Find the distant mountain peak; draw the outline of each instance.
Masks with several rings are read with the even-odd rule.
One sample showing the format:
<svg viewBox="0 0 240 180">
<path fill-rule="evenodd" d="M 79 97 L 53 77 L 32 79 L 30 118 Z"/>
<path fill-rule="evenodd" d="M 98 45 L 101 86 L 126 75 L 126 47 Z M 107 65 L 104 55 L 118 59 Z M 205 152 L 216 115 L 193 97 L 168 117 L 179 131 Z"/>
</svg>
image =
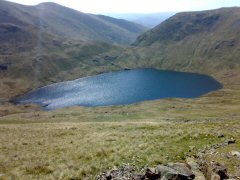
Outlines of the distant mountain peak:
<svg viewBox="0 0 240 180">
<path fill-rule="evenodd" d="M 49 6 L 63 6 L 54 2 L 43 2 L 38 4 L 36 5 L 38 6 L 42 5 Z"/>
<path fill-rule="evenodd" d="M 201 11 L 185 12 L 178 13 L 165 21 L 154 28 L 143 34 L 138 37 L 134 45 L 150 45 L 157 42 L 161 43 L 165 43 L 171 41 L 178 41 L 182 40 L 186 37 L 193 35 L 197 33 L 210 32 L 210 31 L 214 32 L 219 29 L 225 27 L 224 24 L 228 24 L 239 16 L 234 17 L 234 13 L 240 14 L 240 8 L 234 7 L 230 8 L 223 8 L 212 10 Z M 231 21 L 228 21 L 229 16 Z"/>
<path fill-rule="evenodd" d="M 176 70 L 197 72 L 211 74 L 217 74 L 225 72 L 239 71 L 240 63 L 239 59 L 240 55 L 240 7 L 232 7 L 228 8 L 223 8 L 212 10 L 202 11 L 186 12 L 178 13 L 160 24 L 154 28 L 139 36 L 133 46 L 134 46 L 132 55 L 128 50 L 128 58 L 134 61 L 130 63 L 145 64 L 146 60 L 151 66 L 163 69 L 172 69 Z M 136 54 L 138 55 L 136 59 Z"/>
<path fill-rule="evenodd" d="M 135 40 L 137 36 L 145 32 L 146 28 L 138 24 L 131 22 L 108 17 L 84 13 L 52 2 L 47 2 L 41 3 L 35 6 L 27 6 L 14 3 L 6 1 L 0 1 L 0 14 L 1 16 L 0 23 L 10 23 L 25 27 L 30 26 L 34 27 L 34 28 L 43 30 L 42 28 L 43 26 L 46 33 L 48 33 L 71 39 L 81 40 L 88 41 L 102 41 L 111 43 L 122 44 L 130 44 Z"/>
</svg>

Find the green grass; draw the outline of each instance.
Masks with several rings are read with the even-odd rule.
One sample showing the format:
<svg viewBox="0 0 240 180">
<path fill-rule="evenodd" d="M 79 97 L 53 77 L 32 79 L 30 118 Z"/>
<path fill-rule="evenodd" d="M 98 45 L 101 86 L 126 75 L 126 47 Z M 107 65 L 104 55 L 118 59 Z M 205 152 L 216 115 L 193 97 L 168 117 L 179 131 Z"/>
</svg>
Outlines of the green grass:
<svg viewBox="0 0 240 180">
<path fill-rule="evenodd" d="M 240 95 L 239 91 L 229 88 L 221 90 L 196 99 L 169 99 L 145 102 L 126 106 L 99 107 L 93 108 L 75 107 L 46 112 L 38 111 L 32 111 L 26 112 L 27 108 L 23 112 L 0 117 L 0 173 L 6 174 L 6 177 L 15 177 L 18 179 L 68 179 L 76 177 L 81 178 L 88 176 L 92 179 L 99 173 L 115 166 L 120 166 L 125 163 L 129 163 L 139 168 L 146 165 L 150 166 L 154 166 L 160 163 L 174 162 L 183 160 L 188 156 L 194 155 L 206 146 L 209 145 L 222 142 L 228 138 L 233 137 L 239 142 L 240 127 L 239 121 L 240 119 Z M 232 174 L 236 173 L 236 171 L 231 163 L 226 163 Z M 222 138 L 216 137 L 219 133 L 223 133 L 226 137 Z M 232 149 L 239 147 L 238 142 Z M 231 147 L 225 151 L 227 154 L 232 148 Z M 221 162 L 228 161 L 223 159 Z"/>
<path fill-rule="evenodd" d="M 190 123 L 152 122 L 146 122 L 126 123 L 122 122 L 94 123 L 76 123 L 66 122 L 64 123 L 43 123 L 11 125 L 1 125 L 1 164 L 8 176 L 15 176 L 19 179 L 33 178 L 50 179 L 65 179 L 74 177 L 78 177 L 82 178 L 88 176 L 92 178 L 97 174 L 114 166 L 119 166 L 125 163 L 129 163 L 139 167 L 146 165 L 153 166 L 157 164 L 184 160 L 189 155 L 193 154 L 194 152 L 189 152 L 190 146 L 195 146 L 195 151 L 198 151 L 208 145 L 221 142 L 223 140 L 218 138 L 216 129 L 222 128 L 222 123 L 198 123 L 194 122 Z M 227 137 L 233 133 L 228 130 L 223 130 Z M 235 126 L 238 122 L 231 121 Z M 238 138 L 236 134 L 232 136 Z"/>
<path fill-rule="evenodd" d="M 0 174 L 4 174 L 3 179 L 13 178 L 18 179 L 61 179 L 82 178 L 88 176 L 92 179 L 98 174 L 115 166 L 120 166 L 124 163 L 129 163 L 139 168 L 146 165 L 151 166 L 172 161 L 182 161 L 188 156 L 194 155 L 205 146 L 222 142 L 227 138 L 234 137 L 237 143 L 228 147 L 220 148 L 217 156 L 207 157 L 209 161 L 216 160 L 224 164 L 232 174 L 237 174 L 236 165 L 239 165 L 239 161 L 226 159 L 225 155 L 230 151 L 239 149 L 240 135 L 240 86 L 239 45 L 223 47 L 219 50 L 214 49 L 217 43 L 234 38 L 238 42 L 239 38 L 231 28 L 239 16 L 234 16 L 231 22 L 227 20 L 221 23 L 222 27 L 216 28 L 214 33 L 200 32 L 194 35 L 190 35 L 178 42 L 161 43 L 161 41 L 154 43 L 148 47 L 132 47 L 125 49 L 107 44 L 67 41 L 61 38 L 57 38 L 55 44 L 51 41 L 53 37 L 43 34 L 44 43 L 48 46 L 44 49 L 28 49 L 28 53 L 17 51 L 11 58 L 12 66 L 8 71 L 0 74 L 0 90 L 1 98 L 7 99 L 38 87 L 55 82 L 74 79 L 85 76 L 128 68 L 148 67 L 205 73 L 211 75 L 224 84 L 224 89 L 206 95 L 196 99 L 168 99 L 145 102 L 126 106 L 98 107 L 94 108 L 74 107 L 47 112 L 43 112 L 33 105 L 17 106 L 7 103 L 0 103 Z M 220 132 L 226 136 L 222 138 L 216 137 Z M 5 56 L 0 61 L 5 63 Z M 236 15 L 240 12 L 236 11 Z"/>
</svg>

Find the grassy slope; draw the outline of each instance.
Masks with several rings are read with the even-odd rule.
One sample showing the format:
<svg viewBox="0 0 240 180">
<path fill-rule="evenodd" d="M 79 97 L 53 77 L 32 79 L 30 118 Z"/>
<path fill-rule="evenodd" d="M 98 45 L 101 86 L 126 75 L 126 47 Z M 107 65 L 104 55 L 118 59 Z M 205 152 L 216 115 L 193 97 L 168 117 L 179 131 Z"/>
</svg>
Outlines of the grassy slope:
<svg viewBox="0 0 240 180">
<path fill-rule="evenodd" d="M 69 39 L 82 40 L 99 40 L 111 43 L 126 44 L 132 43 L 136 38 L 136 37 L 142 33 L 147 29 L 142 26 L 128 21 L 107 17 L 107 19 L 97 15 L 83 13 L 60 5 L 53 3 L 42 3 L 36 6 L 26 6 L 14 3 L 0 0 L 0 13 L 2 14 L 2 18 L 0 19 L 0 23 L 12 23 L 17 25 L 30 26 L 34 26 L 46 32 L 65 37 Z"/>
<path fill-rule="evenodd" d="M 14 96 L 21 94 L 34 88 L 49 84 L 55 82 L 66 80 L 73 79 L 90 74 L 95 74 L 100 73 L 109 66 L 114 66 L 108 62 L 105 54 L 113 54 L 121 48 L 102 42 L 85 42 L 81 41 L 67 40 L 58 36 L 55 36 L 44 33 L 45 32 L 38 34 L 34 31 L 30 33 L 33 38 L 26 37 L 22 42 L 18 41 L 15 48 L 7 48 L 10 47 L 14 47 L 15 40 L 9 42 L 7 37 L 6 41 L 2 41 L 2 46 L 1 48 L 3 52 L 0 56 L 0 64 L 7 64 L 9 69 L 0 71 L 0 90 L 1 94 L 0 98 L 4 99 L 8 99 Z M 8 32 L 3 35 L 11 37 L 13 33 Z M 18 33 L 23 35 L 24 29 L 20 29 Z M 79 69 L 74 70 L 76 66 Z M 11 27 L 16 25 L 10 25 Z"/>
<path fill-rule="evenodd" d="M 114 45 L 103 42 L 99 42 L 95 41 L 91 42 L 86 42 L 78 40 L 70 40 L 60 36 L 51 34 L 45 31 L 32 26 L 24 26 L 11 23 L 0 23 L 0 40 L 1 44 L 0 51 L 0 65 L 7 65 L 8 69 L 6 70 L 0 70 L 0 99 L 8 99 L 14 96 L 21 94 L 34 88 L 55 82 L 72 79 L 91 74 L 95 74 L 103 72 L 107 68 L 112 69 L 108 67 L 114 66 L 109 61 L 108 56 L 121 49 L 121 48 Z M 78 69 L 74 70 L 76 66 Z"/>
<path fill-rule="evenodd" d="M 113 70 L 122 69 L 110 62 L 115 56 L 116 52 L 123 48 L 108 43 L 110 42 L 124 44 L 133 42 L 137 35 L 143 32 L 146 29 L 139 25 L 126 21 L 98 15 L 86 14 L 77 11 L 52 3 L 44 3 L 37 6 L 26 6 L 5 1 L 0 1 L 0 14 L 2 18 L 0 20 L 0 65 L 8 65 L 8 70 L 0 70 L 0 101 L 5 100 L 26 92 L 34 88 L 40 87 L 51 83 L 65 80 L 74 79 L 85 76 Z M 95 40 L 93 41 L 83 41 L 81 40 Z"/>
<path fill-rule="evenodd" d="M 124 64 L 131 60 L 129 66 L 148 66 L 157 67 L 163 69 L 171 69 L 183 71 L 189 71 L 210 74 L 214 74 L 223 71 L 229 71 L 229 73 L 240 67 L 240 63 L 239 59 L 240 53 L 239 35 L 240 23 L 239 24 L 240 16 L 240 8 L 224 8 L 219 10 L 196 12 L 180 13 L 170 18 L 156 27 L 141 35 L 133 45 L 132 49 L 129 49 L 118 58 Z"/>
<path fill-rule="evenodd" d="M 13 107 L 10 105 L 5 109 L 10 115 L 0 117 L 0 135 L 1 139 L 0 154 L 0 172 L 6 173 L 5 178 L 16 177 L 19 179 L 68 179 L 76 177 L 81 178 L 88 176 L 92 179 L 99 173 L 115 166 L 120 166 L 125 163 L 129 163 L 140 168 L 145 165 L 154 166 L 160 163 L 164 163 L 172 161 L 180 161 L 184 159 L 189 155 L 193 155 L 208 145 L 220 143 L 231 137 L 235 138 L 237 143 L 225 148 L 219 148 L 219 154 L 208 158 L 218 161 L 223 164 L 228 168 L 228 172 L 239 177 L 239 172 L 237 168 L 239 164 L 239 160 L 230 158 L 225 158 L 228 153 L 233 150 L 239 151 L 240 145 L 240 128 L 239 124 L 240 118 L 240 86 L 236 83 L 229 83 L 228 78 L 218 78 L 225 85 L 223 89 L 193 100 L 189 99 L 168 99 L 145 102 L 133 105 L 123 106 L 90 108 L 78 107 L 67 108 L 49 112 L 33 111 L 32 107 L 25 106 Z M 239 82 L 240 76 L 233 76 L 232 81 Z M 224 138 L 217 138 L 219 133 L 224 134 Z M 189 152 L 193 145 L 195 147 L 193 151 Z"/>
<path fill-rule="evenodd" d="M 127 106 L 91 108 L 75 107 L 49 112 L 33 111 L 5 116 L 0 118 L 0 138 L 1 142 L 0 151 L 0 172 L 7 173 L 6 177 L 14 176 L 23 179 L 29 178 L 34 179 L 67 179 L 75 177 L 84 178 L 82 177 L 90 176 L 92 180 L 96 174 L 109 168 L 127 163 L 134 164 L 140 167 L 147 164 L 151 166 L 161 163 L 185 159 L 187 155 L 193 154 L 208 145 L 222 142 L 226 139 L 232 137 L 236 139 L 237 143 L 232 145 L 223 153 L 223 157 L 232 150 L 239 150 L 240 146 L 239 132 L 240 108 L 240 95 L 239 90 L 232 90 L 229 86 L 224 89 L 194 100 L 184 99 L 170 99 L 147 102 Z M 231 174 L 236 174 L 238 170 L 233 168 L 239 163 L 239 160 L 234 162 L 229 159 L 220 162 L 226 164 Z M 225 136 L 223 139 L 216 136 L 222 132 Z M 189 152 L 190 146 L 196 146 L 193 152 Z"/>
<path fill-rule="evenodd" d="M 228 8 L 212 11 L 199 12 L 189 13 L 180 13 L 139 37 L 134 46 L 123 51 L 123 49 L 100 43 L 91 43 L 83 47 L 84 42 L 68 42 L 64 39 L 57 36 L 49 37 L 54 35 L 44 36 L 45 31 L 35 32 L 30 40 L 16 45 L 21 46 L 16 50 L 8 47 L 13 47 L 16 43 L 15 41 L 11 44 L 2 43 L 2 54 L 0 58 L 0 63 L 13 63 L 7 72 L 0 71 L 2 89 L 1 87 L 0 90 L 3 94 L 1 98 L 9 98 L 15 95 L 23 93 L 34 87 L 39 87 L 54 82 L 78 78 L 84 76 L 127 68 L 146 67 L 153 67 L 161 69 L 169 69 L 205 73 L 216 77 L 220 79 L 227 79 L 232 82 L 232 76 L 238 76 L 240 65 L 238 56 L 240 51 L 239 38 L 239 17 L 240 12 L 239 8 Z M 103 16 L 98 16 L 98 18 L 104 19 L 110 23 L 114 19 Z M 30 44 L 33 49 L 29 54 L 25 52 L 30 49 L 25 44 Z M 119 21 L 120 26 L 130 26 L 127 24 Z M 29 27 L 25 32 L 34 31 L 33 27 Z M 28 83 L 30 76 L 35 78 Z M 6 53 L 4 50 L 11 51 Z M 8 37 L 12 37 L 11 33 Z M 49 4 L 54 6 L 56 4 Z M 15 80 L 16 77 L 20 79 Z M 39 48 L 42 43 L 43 45 Z"/>
</svg>

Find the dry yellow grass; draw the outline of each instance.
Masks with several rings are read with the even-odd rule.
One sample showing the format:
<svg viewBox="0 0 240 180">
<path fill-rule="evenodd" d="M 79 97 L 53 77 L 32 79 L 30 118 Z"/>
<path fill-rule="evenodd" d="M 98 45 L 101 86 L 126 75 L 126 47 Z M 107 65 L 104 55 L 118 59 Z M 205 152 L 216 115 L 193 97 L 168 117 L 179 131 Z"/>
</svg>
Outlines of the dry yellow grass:
<svg viewBox="0 0 240 180">
<path fill-rule="evenodd" d="M 224 152 L 226 153 L 232 149 L 240 149 L 240 89 L 238 84 L 227 85 L 221 90 L 196 99 L 169 99 L 145 102 L 133 105 L 121 106 L 88 108 L 80 107 L 75 107 L 45 112 L 36 110 L 34 111 L 28 111 L 30 107 L 18 107 L 16 112 L 0 118 L 0 174 L 6 174 L 0 178 L 7 179 L 11 177 L 18 179 L 69 179 L 77 177 L 81 179 L 88 176 L 92 179 L 101 172 L 124 163 L 129 163 L 141 167 L 147 164 L 150 166 L 171 161 L 178 161 L 196 153 L 207 145 L 223 142 L 227 138 L 234 137 L 237 143 L 229 147 Z M 222 163 L 226 164 L 232 174 L 236 173 L 232 164 L 219 158 Z M 217 137 L 218 133 L 222 133 L 226 136 L 222 138 Z M 190 146 L 195 146 L 194 151 L 189 152 Z M 236 161 L 235 164 L 240 162 Z"/>
<path fill-rule="evenodd" d="M 14 177 L 18 179 L 68 179 L 76 177 L 82 178 L 88 176 L 92 178 L 101 171 L 103 171 L 111 167 L 120 165 L 124 163 L 134 164 L 138 166 L 151 165 L 184 159 L 189 153 L 190 146 L 195 146 L 197 150 L 201 149 L 206 145 L 224 141 L 216 137 L 219 131 L 223 133 L 228 137 L 238 138 L 240 127 L 238 121 L 230 120 L 223 128 L 223 123 L 217 122 L 213 123 L 207 122 L 189 122 L 185 123 L 167 122 L 126 122 L 76 123 L 72 122 L 58 123 L 37 123 L 5 125 L 1 125 L 1 139 L 0 172 L 6 173 L 8 177 Z M 235 129 L 231 128 L 233 125 Z"/>
</svg>

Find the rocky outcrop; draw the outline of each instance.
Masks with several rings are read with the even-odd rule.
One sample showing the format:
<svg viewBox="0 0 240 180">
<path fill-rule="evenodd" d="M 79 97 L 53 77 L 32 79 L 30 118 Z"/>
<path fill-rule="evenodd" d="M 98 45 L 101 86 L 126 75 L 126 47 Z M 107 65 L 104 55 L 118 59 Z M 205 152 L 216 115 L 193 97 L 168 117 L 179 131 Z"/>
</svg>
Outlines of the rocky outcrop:
<svg viewBox="0 0 240 180">
<path fill-rule="evenodd" d="M 208 146 L 197 154 L 195 158 L 193 157 L 187 157 L 185 162 L 179 162 L 163 164 L 158 165 L 154 168 L 144 167 L 140 170 L 136 167 L 128 165 L 125 165 L 119 168 L 116 167 L 113 169 L 103 173 L 95 178 L 98 180 L 194 180 L 216 180 L 233 179 L 237 178 L 229 175 L 225 166 L 217 162 L 209 162 L 205 159 L 205 155 L 215 153 L 216 149 L 236 143 L 234 138 L 225 140 L 223 143 L 211 145 L 213 146 Z M 239 158 L 240 154 L 237 150 L 229 152 L 229 156 Z"/>
<path fill-rule="evenodd" d="M 158 165 L 154 168 L 146 168 L 146 170 L 140 173 L 137 173 L 137 171 L 135 167 L 131 166 L 124 166 L 119 168 L 115 168 L 109 171 L 103 173 L 95 178 L 98 180 L 194 180 L 219 180 L 228 179 L 229 177 L 227 170 L 224 166 L 218 163 L 214 163 L 209 166 L 205 165 L 204 167 L 207 169 L 202 168 L 194 159 L 190 158 L 188 158 L 186 162 L 187 163 L 169 163 L 165 165 Z"/>
<path fill-rule="evenodd" d="M 190 180 L 195 178 L 195 176 L 192 171 L 190 166 L 186 163 L 169 163 L 166 165 L 158 165 L 156 168 L 156 174 L 158 174 L 160 179 L 164 180 L 175 179 L 186 179 Z M 154 178 L 149 177 L 146 173 L 146 177 L 151 180 L 154 180 Z"/>
<path fill-rule="evenodd" d="M 131 166 L 127 166 L 116 169 L 116 168 L 107 172 L 103 173 L 96 178 L 99 180 L 121 180 L 125 179 L 140 180 L 159 180 L 157 179 L 166 180 L 176 179 L 176 180 L 180 179 L 187 180 L 191 180 L 195 178 L 195 176 L 192 171 L 190 166 L 186 163 L 169 163 L 165 165 L 157 165 L 156 168 L 147 168 L 144 172 L 140 173 L 136 173 L 135 167 Z"/>
<path fill-rule="evenodd" d="M 232 179 L 239 179 L 239 177 L 229 175 L 226 167 L 218 162 L 210 160 L 205 160 L 210 158 L 209 157 L 216 155 L 218 153 L 217 149 L 236 143 L 236 140 L 233 138 L 232 138 L 225 140 L 223 143 L 215 144 L 211 146 L 208 146 L 197 154 L 197 161 L 202 173 L 203 173 L 207 180 L 215 180 Z M 240 153 L 237 151 L 231 151 L 225 156 L 228 158 L 236 157 L 237 159 L 238 152 L 240 156 Z"/>
</svg>

